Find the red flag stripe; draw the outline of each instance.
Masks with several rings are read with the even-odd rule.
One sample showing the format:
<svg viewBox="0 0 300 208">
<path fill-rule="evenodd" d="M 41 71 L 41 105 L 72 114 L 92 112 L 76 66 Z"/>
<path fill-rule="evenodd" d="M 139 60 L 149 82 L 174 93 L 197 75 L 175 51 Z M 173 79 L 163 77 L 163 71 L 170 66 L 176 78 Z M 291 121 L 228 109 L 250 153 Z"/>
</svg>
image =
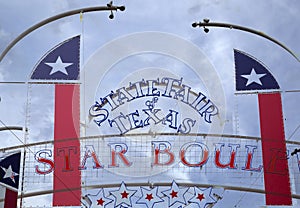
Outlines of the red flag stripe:
<svg viewBox="0 0 300 208">
<path fill-rule="evenodd" d="M 18 193 L 17 191 L 13 191 L 9 189 L 6 188 L 5 193 L 4 208 L 15 208 L 17 207 L 17 203 Z"/>
<path fill-rule="evenodd" d="M 79 91 L 80 89 L 78 84 L 55 84 L 55 106 L 54 141 L 54 159 L 55 163 L 54 176 L 54 183 L 53 187 L 54 191 L 53 196 L 53 206 L 81 206 L 81 176 L 79 168 L 80 162 L 80 143 L 78 139 L 64 141 L 62 140 L 73 138 L 80 138 L 79 122 L 80 116 L 80 95 Z M 65 192 L 58 191 L 62 189 L 71 189 Z M 76 190 L 70 190 L 76 188 Z"/>
<path fill-rule="evenodd" d="M 270 93 L 266 94 L 259 94 L 258 97 L 259 102 L 260 124 L 262 143 L 263 158 L 264 172 L 264 179 L 266 195 L 266 205 L 292 205 L 291 191 L 290 186 L 289 173 L 288 166 L 286 145 L 285 141 L 284 128 L 282 108 L 281 97 L 280 93 Z"/>
</svg>

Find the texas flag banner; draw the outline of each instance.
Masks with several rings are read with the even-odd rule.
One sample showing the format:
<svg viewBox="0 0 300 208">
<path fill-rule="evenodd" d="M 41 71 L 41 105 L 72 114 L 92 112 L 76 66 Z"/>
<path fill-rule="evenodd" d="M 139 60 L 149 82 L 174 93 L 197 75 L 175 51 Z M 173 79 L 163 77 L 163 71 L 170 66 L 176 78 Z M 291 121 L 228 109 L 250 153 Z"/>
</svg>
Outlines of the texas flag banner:
<svg viewBox="0 0 300 208">
<path fill-rule="evenodd" d="M 80 36 L 76 36 L 61 43 L 50 50 L 37 64 L 32 72 L 31 79 L 38 84 L 47 84 L 52 83 L 55 85 L 54 106 L 54 159 L 55 163 L 53 181 L 53 206 L 81 206 L 81 176 L 78 168 L 80 163 L 80 143 L 78 138 L 80 137 L 79 123 L 80 117 L 80 87 L 78 82 L 79 78 L 79 72 L 80 68 L 79 64 L 80 56 Z"/>
<path fill-rule="evenodd" d="M 21 152 L 15 152 L 11 153 L 5 154 L 0 157 L 0 180 L 1 190 L 3 197 L 0 198 L 4 198 L 4 208 L 16 208 L 17 206 L 18 191 L 19 183 Z"/>
<path fill-rule="evenodd" d="M 292 205 L 291 189 L 290 182 L 287 156 L 287 152 L 285 138 L 281 95 L 279 91 L 279 85 L 273 76 L 265 66 L 255 58 L 244 52 L 234 49 L 235 66 L 236 86 L 236 91 L 250 91 L 258 94 L 259 115 L 260 123 L 260 128 L 262 147 L 263 161 L 266 205 Z"/>
</svg>

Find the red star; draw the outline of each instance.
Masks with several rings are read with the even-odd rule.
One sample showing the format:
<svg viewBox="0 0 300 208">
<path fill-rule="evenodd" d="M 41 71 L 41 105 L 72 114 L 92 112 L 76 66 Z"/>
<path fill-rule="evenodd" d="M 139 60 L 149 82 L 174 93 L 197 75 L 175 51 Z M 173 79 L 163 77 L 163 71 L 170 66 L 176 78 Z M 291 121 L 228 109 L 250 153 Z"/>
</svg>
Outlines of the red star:
<svg viewBox="0 0 300 208">
<path fill-rule="evenodd" d="M 198 194 L 197 199 L 199 199 L 201 202 L 204 198 L 205 200 L 204 194 Z"/>
<path fill-rule="evenodd" d="M 147 194 L 146 198 L 144 199 L 148 199 L 146 200 L 151 201 L 153 198 L 152 194 Z"/>
<path fill-rule="evenodd" d="M 179 197 L 177 196 L 178 192 L 175 192 L 173 189 L 172 192 L 169 194 L 173 197 L 171 198 Z"/>
<path fill-rule="evenodd" d="M 99 205 L 103 206 L 104 201 L 105 202 L 101 197 L 98 201 L 97 199 L 97 205 Z"/>
<path fill-rule="evenodd" d="M 124 189 L 124 192 L 122 194 L 121 192 L 122 198 L 128 198 L 129 192 L 128 194 Z"/>
</svg>

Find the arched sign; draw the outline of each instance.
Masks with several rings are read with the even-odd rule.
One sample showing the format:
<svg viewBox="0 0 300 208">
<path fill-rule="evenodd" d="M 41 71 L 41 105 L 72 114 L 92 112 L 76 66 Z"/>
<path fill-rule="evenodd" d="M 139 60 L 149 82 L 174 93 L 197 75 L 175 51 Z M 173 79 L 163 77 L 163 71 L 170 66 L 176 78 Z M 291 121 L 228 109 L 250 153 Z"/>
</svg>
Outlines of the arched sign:
<svg viewBox="0 0 300 208">
<path fill-rule="evenodd" d="M 279 84 L 269 70 L 259 61 L 247 53 L 234 49 L 236 92 L 257 94 L 261 137 L 224 134 L 223 130 L 226 123 L 227 103 L 222 84 L 217 72 L 203 52 L 193 43 L 173 34 L 157 32 L 143 32 L 130 34 L 111 41 L 97 50 L 80 69 L 80 36 L 76 36 L 61 43 L 53 48 L 41 58 L 32 71 L 28 85 L 28 93 L 29 97 L 36 93 L 50 91 L 49 96 L 53 97 L 53 103 L 45 104 L 45 108 L 53 118 L 53 137 L 46 141 L 28 144 L 24 155 L 23 172 L 26 179 L 22 183 L 23 197 L 51 194 L 52 206 L 118 207 L 206 207 L 218 204 L 226 190 L 243 191 L 265 195 L 266 205 L 292 205 L 292 198 L 300 198 L 295 189 L 290 186 L 291 175 L 299 176 L 299 155 L 299 142 L 285 140 L 283 117 Z M 5 179 L 8 173 L 14 174 L 7 180 L 12 184 L 12 176 L 17 177 L 21 173 L 6 166 L 1 173 Z M 34 109 L 34 101 L 29 98 L 28 104 Z M 286 159 L 290 151 L 293 157 Z M 280 186 L 274 186 L 275 180 Z"/>
</svg>

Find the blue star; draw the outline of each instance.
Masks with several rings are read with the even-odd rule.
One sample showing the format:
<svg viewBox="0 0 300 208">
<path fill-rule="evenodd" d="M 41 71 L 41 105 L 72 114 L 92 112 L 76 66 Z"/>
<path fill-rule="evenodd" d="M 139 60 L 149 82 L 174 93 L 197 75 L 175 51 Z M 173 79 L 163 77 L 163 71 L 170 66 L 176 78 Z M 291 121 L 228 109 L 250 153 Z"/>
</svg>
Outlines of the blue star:
<svg viewBox="0 0 300 208">
<path fill-rule="evenodd" d="M 208 204 L 212 204 L 216 202 L 217 201 L 213 198 L 211 196 L 212 187 L 211 187 L 204 189 L 200 189 L 196 187 L 194 187 L 194 196 L 188 201 L 191 203 L 195 203 L 201 208 L 206 208 L 204 207 Z"/>
<path fill-rule="evenodd" d="M 157 195 L 158 189 L 158 187 L 151 189 L 150 190 L 145 188 L 141 187 L 142 194 L 141 198 L 138 199 L 136 203 L 139 204 L 144 204 L 148 207 L 146 208 L 151 208 L 153 207 L 155 203 L 159 203 L 164 201 Z"/>
<path fill-rule="evenodd" d="M 185 193 L 187 192 L 188 188 L 186 188 L 180 189 L 176 183 L 177 182 L 173 181 L 172 184 L 171 188 L 167 190 L 162 192 L 162 193 L 168 197 L 169 204 L 169 208 L 170 207 L 176 203 L 178 202 L 179 203 L 186 205 L 186 200 L 184 196 Z"/>
</svg>

